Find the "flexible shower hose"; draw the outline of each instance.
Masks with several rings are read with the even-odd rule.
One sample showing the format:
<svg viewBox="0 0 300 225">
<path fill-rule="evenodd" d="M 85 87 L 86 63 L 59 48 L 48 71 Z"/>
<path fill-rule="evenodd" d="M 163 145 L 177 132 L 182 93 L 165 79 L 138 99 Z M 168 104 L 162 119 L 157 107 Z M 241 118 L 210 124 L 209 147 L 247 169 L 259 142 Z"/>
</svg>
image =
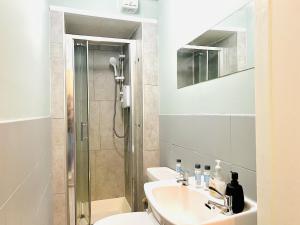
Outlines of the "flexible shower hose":
<svg viewBox="0 0 300 225">
<path fill-rule="evenodd" d="M 128 124 L 127 122 L 127 126 L 125 130 L 124 129 L 124 134 L 122 135 L 118 134 L 118 132 L 117 132 L 115 127 L 116 121 L 116 112 L 117 96 L 117 83 L 115 80 L 115 90 L 114 103 L 114 107 L 113 122 L 113 131 L 116 137 L 121 138 L 125 138 L 127 134 L 127 132 L 126 132 L 128 128 Z"/>
</svg>

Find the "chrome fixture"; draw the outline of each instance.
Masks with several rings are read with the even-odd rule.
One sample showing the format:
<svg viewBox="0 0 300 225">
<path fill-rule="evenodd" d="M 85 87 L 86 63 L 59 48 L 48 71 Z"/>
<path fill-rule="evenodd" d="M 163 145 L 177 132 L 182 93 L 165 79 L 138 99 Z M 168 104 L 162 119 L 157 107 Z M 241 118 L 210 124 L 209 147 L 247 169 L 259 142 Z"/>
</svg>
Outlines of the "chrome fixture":
<svg viewBox="0 0 300 225">
<path fill-rule="evenodd" d="M 183 186 L 188 186 L 189 184 L 189 172 L 190 171 L 186 170 L 181 169 L 180 172 L 180 176 L 181 177 L 177 178 L 177 183 L 182 183 Z"/>
<path fill-rule="evenodd" d="M 114 70 L 114 74 L 115 78 L 118 77 L 117 70 L 117 61 L 115 57 L 111 57 L 109 61 L 110 65 L 112 66 Z"/>
<path fill-rule="evenodd" d="M 124 54 L 120 54 L 122 55 L 119 55 L 119 65 L 117 65 L 117 60 L 115 57 L 111 57 L 109 60 L 109 64 L 113 67 L 114 73 L 115 84 L 114 101 L 114 105 L 113 124 L 113 132 L 116 137 L 121 138 L 125 138 L 127 134 L 126 131 L 127 131 L 127 127 L 125 128 L 124 133 L 125 134 L 119 134 L 116 129 L 116 116 L 117 98 L 118 94 L 117 93 L 117 89 L 118 89 L 117 85 L 119 84 L 119 90 L 120 102 L 123 103 L 124 99 L 124 79 L 125 81 L 124 72 L 124 61 L 126 56 Z M 118 70 L 119 68 L 119 72 Z"/>
<path fill-rule="evenodd" d="M 215 192 L 221 196 L 224 201 L 224 203 L 223 205 L 218 203 L 211 200 L 207 200 L 209 201 L 204 205 L 210 209 L 214 209 L 216 207 L 222 210 L 222 213 L 225 215 L 231 215 L 233 214 L 232 207 L 232 196 L 230 196 L 224 195 L 214 188 L 213 187 L 209 187 L 209 189 Z"/>
</svg>

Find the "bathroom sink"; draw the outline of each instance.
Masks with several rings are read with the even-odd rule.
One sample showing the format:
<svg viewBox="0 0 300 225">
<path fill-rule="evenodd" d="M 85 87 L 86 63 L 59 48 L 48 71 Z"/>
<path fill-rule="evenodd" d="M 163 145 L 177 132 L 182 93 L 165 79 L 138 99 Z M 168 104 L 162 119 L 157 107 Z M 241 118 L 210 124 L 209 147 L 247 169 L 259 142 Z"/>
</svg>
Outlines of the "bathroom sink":
<svg viewBox="0 0 300 225">
<path fill-rule="evenodd" d="M 210 196 L 208 192 L 201 189 L 196 189 L 192 183 L 190 186 L 183 186 L 180 184 L 176 183 L 176 180 L 169 180 L 165 181 L 159 181 L 146 183 L 144 187 L 146 196 L 153 214 L 160 224 L 171 225 L 245 225 L 257 225 L 256 212 L 257 210 L 256 203 L 245 197 L 245 210 L 241 213 L 228 216 L 223 214 L 220 209 L 208 209 L 205 205 L 209 199 L 223 204 L 223 201 Z"/>
</svg>

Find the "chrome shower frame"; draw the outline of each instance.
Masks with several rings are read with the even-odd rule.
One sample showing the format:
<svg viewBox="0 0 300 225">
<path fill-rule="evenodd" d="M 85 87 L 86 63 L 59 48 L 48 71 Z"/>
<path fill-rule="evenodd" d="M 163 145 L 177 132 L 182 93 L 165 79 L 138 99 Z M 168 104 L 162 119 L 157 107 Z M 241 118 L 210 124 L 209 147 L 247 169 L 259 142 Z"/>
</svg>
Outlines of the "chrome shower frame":
<svg viewBox="0 0 300 225">
<path fill-rule="evenodd" d="M 135 112 L 137 111 L 135 103 L 135 96 L 137 96 L 136 90 L 137 84 L 137 73 L 139 72 L 137 67 L 139 60 L 137 58 L 137 45 L 136 40 L 96 37 L 66 34 L 64 38 L 65 46 L 65 108 L 66 110 L 65 115 L 67 127 L 66 133 L 67 165 L 67 185 L 66 189 L 67 195 L 67 212 L 68 214 L 67 225 L 78 225 L 76 222 L 76 143 L 75 145 L 76 137 L 75 104 L 74 99 L 75 87 L 74 83 L 75 77 L 74 52 L 74 46 L 75 40 L 81 40 L 86 42 L 87 50 L 87 59 L 88 61 L 89 42 L 95 43 L 115 43 L 128 44 L 130 53 L 130 77 L 132 85 L 131 94 L 131 103 L 130 122 L 132 138 L 130 151 L 133 159 L 130 163 L 132 166 L 132 177 L 131 181 L 133 185 L 132 190 L 132 210 L 134 211 L 138 210 L 136 206 L 138 205 L 136 201 L 140 195 L 141 190 L 139 190 L 143 181 L 143 170 L 142 138 L 136 137 L 137 129 L 142 127 L 142 121 L 139 115 L 135 116 Z M 91 216 L 91 202 L 90 171 L 91 169 L 89 164 L 89 216 Z M 89 76 L 89 70 L 87 69 L 87 79 Z M 134 140 L 134 138 L 138 138 L 140 140 Z M 92 221 L 90 217 L 88 221 Z M 89 65 L 87 60 L 87 66 Z M 88 115 L 89 113 L 89 107 L 88 109 Z"/>
</svg>

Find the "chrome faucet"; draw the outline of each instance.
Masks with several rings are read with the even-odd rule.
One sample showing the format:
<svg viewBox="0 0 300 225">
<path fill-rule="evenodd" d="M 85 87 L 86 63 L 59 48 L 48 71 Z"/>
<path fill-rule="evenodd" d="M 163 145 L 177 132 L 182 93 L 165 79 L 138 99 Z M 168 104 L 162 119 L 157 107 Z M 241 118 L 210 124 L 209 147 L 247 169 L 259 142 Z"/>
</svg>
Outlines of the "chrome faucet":
<svg viewBox="0 0 300 225">
<path fill-rule="evenodd" d="M 180 175 L 179 179 L 178 177 L 177 179 L 177 183 L 182 183 L 183 186 L 188 186 L 189 184 L 189 171 L 187 170 L 180 169 L 179 173 Z"/>
<path fill-rule="evenodd" d="M 204 205 L 210 209 L 214 209 L 216 207 L 222 210 L 222 213 L 225 215 L 231 215 L 233 214 L 232 207 L 232 196 L 230 196 L 224 195 L 214 188 L 213 187 L 209 187 L 209 189 L 215 192 L 221 196 L 224 201 L 224 203 L 223 205 L 218 203 L 211 200 L 207 200 L 209 201 Z"/>
</svg>

